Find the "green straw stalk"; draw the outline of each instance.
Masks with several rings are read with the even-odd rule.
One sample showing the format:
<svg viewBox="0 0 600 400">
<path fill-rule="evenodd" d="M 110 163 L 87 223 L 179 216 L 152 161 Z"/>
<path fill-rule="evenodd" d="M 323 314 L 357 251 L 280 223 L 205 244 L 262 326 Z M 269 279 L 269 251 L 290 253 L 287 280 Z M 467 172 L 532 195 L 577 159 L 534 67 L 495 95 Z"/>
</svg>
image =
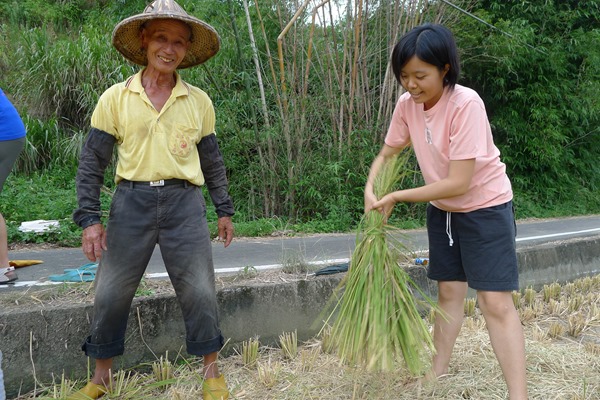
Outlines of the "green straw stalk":
<svg viewBox="0 0 600 400">
<path fill-rule="evenodd" d="M 335 318 L 328 343 L 329 349 L 335 351 L 342 362 L 365 365 L 368 371 L 390 371 L 394 369 L 398 360 L 403 358 L 407 368 L 413 374 L 424 373 L 425 355 L 434 351 L 433 342 L 427 325 L 419 313 L 419 304 L 413 292 L 418 292 L 425 301 L 435 308 L 434 304 L 418 287 L 400 264 L 409 260 L 408 249 L 398 237 L 398 233 L 395 228 L 386 224 L 384 215 L 376 211 L 370 211 L 364 215 L 358 230 L 356 246 L 351 258 L 349 271 L 332 297 L 331 301 L 338 301 L 326 322 Z M 374 184 L 375 195 L 380 198 L 385 194 L 391 192 L 398 183 L 409 171 L 406 167 L 407 154 L 406 152 L 385 162 Z M 338 294 L 343 288 L 343 295 L 339 299 Z"/>
</svg>

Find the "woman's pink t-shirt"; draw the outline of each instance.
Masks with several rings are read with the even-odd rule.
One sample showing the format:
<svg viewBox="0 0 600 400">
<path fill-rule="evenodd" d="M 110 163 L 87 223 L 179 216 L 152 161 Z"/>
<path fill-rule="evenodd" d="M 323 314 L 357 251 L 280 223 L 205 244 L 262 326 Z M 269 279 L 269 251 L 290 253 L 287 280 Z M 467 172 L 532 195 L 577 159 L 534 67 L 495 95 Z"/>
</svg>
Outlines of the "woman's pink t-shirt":
<svg viewBox="0 0 600 400">
<path fill-rule="evenodd" d="M 490 126 L 483 101 L 475 91 L 457 84 L 453 90 L 446 88 L 442 96 L 435 106 L 425 112 L 423 104 L 414 103 L 409 93 L 403 94 L 397 102 L 385 140 L 386 144 L 391 147 L 402 147 L 412 145 L 425 181 L 428 184 L 444 179 L 448 173 L 450 160 L 475 159 L 475 170 L 469 189 L 464 195 L 431 201 L 433 205 L 445 211 L 458 212 L 466 212 L 502 204 L 511 200 L 513 196 L 510 181 L 506 173 L 506 165 L 500 161 L 500 152 L 494 144 Z"/>
</svg>

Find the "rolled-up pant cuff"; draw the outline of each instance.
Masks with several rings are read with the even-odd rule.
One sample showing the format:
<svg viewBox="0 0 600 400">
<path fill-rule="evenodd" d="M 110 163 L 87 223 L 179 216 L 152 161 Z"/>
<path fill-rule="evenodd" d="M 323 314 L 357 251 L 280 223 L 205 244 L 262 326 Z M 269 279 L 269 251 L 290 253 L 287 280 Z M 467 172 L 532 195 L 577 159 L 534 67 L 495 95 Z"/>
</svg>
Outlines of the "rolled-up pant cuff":
<svg viewBox="0 0 600 400">
<path fill-rule="evenodd" d="M 87 356 L 96 359 L 106 359 L 121 355 L 124 353 L 124 340 L 115 341 L 110 343 L 96 344 L 91 343 L 91 336 L 88 336 L 82 346 L 82 350 L 84 351 Z"/>
<path fill-rule="evenodd" d="M 223 346 L 224 342 L 223 336 L 220 333 L 219 336 L 209 340 L 199 342 L 195 341 L 186 340 L 187 352 L 192 355 L 198 356 L 202 356 L 216 352 L 220 351 Z"/>
</svg>

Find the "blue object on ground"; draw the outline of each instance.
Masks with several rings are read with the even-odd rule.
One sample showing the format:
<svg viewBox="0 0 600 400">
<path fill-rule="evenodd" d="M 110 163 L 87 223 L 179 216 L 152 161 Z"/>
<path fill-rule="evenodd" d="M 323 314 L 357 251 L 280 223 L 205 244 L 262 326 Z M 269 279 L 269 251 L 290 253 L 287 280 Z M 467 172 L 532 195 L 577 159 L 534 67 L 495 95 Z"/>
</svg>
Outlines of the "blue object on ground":
<svg viewBox="0 0 600 400">
<path fill-rule="evenodd" d="M 53 275 L 49 276 L 50 281 L 63 282 L 90 282 L 94 281 L 97 267 L 97 264 L 91 263 L 76 269 L 65 269 L 64 274 L 60 275 Z"/>
<path fill-rule="evenodd" d="M 0 399 L 5 399 L 6 394 L 5 393 L 4 383 L 2 367 L 2 353 L 0 350 Z"/>
<path fill-rule="evenodd" d="M 96 272 L 98 265 L 98 263 L 90 263 L 83 265 L 76 269 L 64 269 L 64 273 L 66 274 L 74 271 L 78 271 L 82 272 L 85 271 Z"/>
</svg>

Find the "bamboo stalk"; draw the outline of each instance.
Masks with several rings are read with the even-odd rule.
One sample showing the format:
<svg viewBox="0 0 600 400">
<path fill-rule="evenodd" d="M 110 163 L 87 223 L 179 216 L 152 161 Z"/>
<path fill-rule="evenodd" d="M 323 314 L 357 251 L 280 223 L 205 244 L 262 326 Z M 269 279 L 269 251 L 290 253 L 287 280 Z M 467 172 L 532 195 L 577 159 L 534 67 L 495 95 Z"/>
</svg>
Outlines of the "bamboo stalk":
<svg viewBox="0 0 600 400">
<path fill-rule="evenodd" d="M 287 109 L 287 88 L 285 76 L 284 60 L 283 51 L 283 39 L 299 17 L 310 2 L 310 0 L 305 0 L 302 6 L 297 10 L 295 14 L 282 31 L 279 35 L 277 39 L 278 47 L 278 51 L 280 71 L 280 77 L 281 91 L 283 95 L 284 108 Z"/>
<path fill-rule="evenodd" d="M 356 7 L 353 35 L 353 57 L 350 69 L 351 74 L 349 101 L 347 135 L 346 137 L 348 146 L 351 142 L 353 123 L 353 114 L 355 101 L 354 99 L 358 84 L 357 82 L 358 78 L 358 63 L 360 51 L 360 35 L 362 28 L 363 9 L 362 8 L 363 4 L 362 0 L 356 0 Z"/>
<path fill-rule="evenodd" d="M 258 56 L 258 52 L 254 35 L 247 0 L 243 0 L 244 9 L 248 26 L 249 35 L 255 69 L 259 86 L 260 95 L 264 121 L 266 127 L 269 128 L 270 124 L 267 107 L 264 87 L 261 70 L 260 63 Z"/>
<path fill-rule="evenodd" d="M 303 90 L 303 96 L 306 96 L 308 90 L 309 74 L 311 64 L 311 60 L 313 44 L 313 40 L 316 22 L 316 17 L 319 9 L 330 2 L 330 0 L 324 0 L 314 8 L 312 12 L 312 20 L 309 35 L 309 39 L 307 51 L 307 58 L 305 70 Z"/>
<path fill-rule="evenodd" d="M 350 57 L 348 48 L 350 40 L 348 39 L 349 31 L 347 31 L 343 36 L 343 54 L 341 63 L 342 67 L 341 74 L 339 75 L 340 97 L 339 117 L 338 118 L 339 122 L 338 135 L 338 154 L 341 155 L 343 150 L 344 136 L 346 112 L 348 108 L 348 103 L 352 100 L 346 94 L 346 75 L 347 61 Z M 349 25 L 351 21 L 350 7 L 352 3 L 350 0 L 348 2 L 347 16 L 346 19 Z"/>
<path fill-rule="evenodd" d="M 262 146 L 259 133 L 255 108 L 250 105 L 250 112 L 252 120 L 252 124 L 259 158 L 259 162 L 261 166 L 260 171 L 261 190 L 263 198 L 263 203 L 266 207 L 269 201 L 269 197 L 268 182 L 266 177 L 267 165 L 268 164 L 263 154 Z M 240 36 L 238 31 L 236 22 L 234 4 L 232 0 L 229 0 L 230 10 L 230 17 L 236 43 L 236 47 L 241 71 L 243 64 L 243 56 Z M 248 75 L 244 73 L 244 80 L 246 97 L 249 102 L 252 97 L 252 94 Z M 250 201 L 254 204 L 254 194 L 251 193 Z M 248 11 L 247 6 L 244 11 Z"/>
<path fill-rule="evenodd" d="M 264 24 L 259 5 L 258 0 L 254 0 L 257 15 L 260 25 L 263 38 L 270 71 L 271 72 L 272 88 L 275 94 L 275 97 L 281 123 L 283 126 L 285 118 L 285 113 L 280 90 L 278 90 L 276 72 L 273 60 L 273 57 L 270 50 L 269 42 Z M 270 185 L 272 192 L 267 194 L 268 200 L 265 207 L 265 215 L 269 216 L 278 214 L 277 205 L 277 197 L 275 194 L 277 190 L 277 179 L 276 174 L 270 174 Z M 267 137 L 267 145 L 269 164 L 273 170 L 277 164 L 277 159 L 274 141 L 270 134 Z"/>
</svg>

